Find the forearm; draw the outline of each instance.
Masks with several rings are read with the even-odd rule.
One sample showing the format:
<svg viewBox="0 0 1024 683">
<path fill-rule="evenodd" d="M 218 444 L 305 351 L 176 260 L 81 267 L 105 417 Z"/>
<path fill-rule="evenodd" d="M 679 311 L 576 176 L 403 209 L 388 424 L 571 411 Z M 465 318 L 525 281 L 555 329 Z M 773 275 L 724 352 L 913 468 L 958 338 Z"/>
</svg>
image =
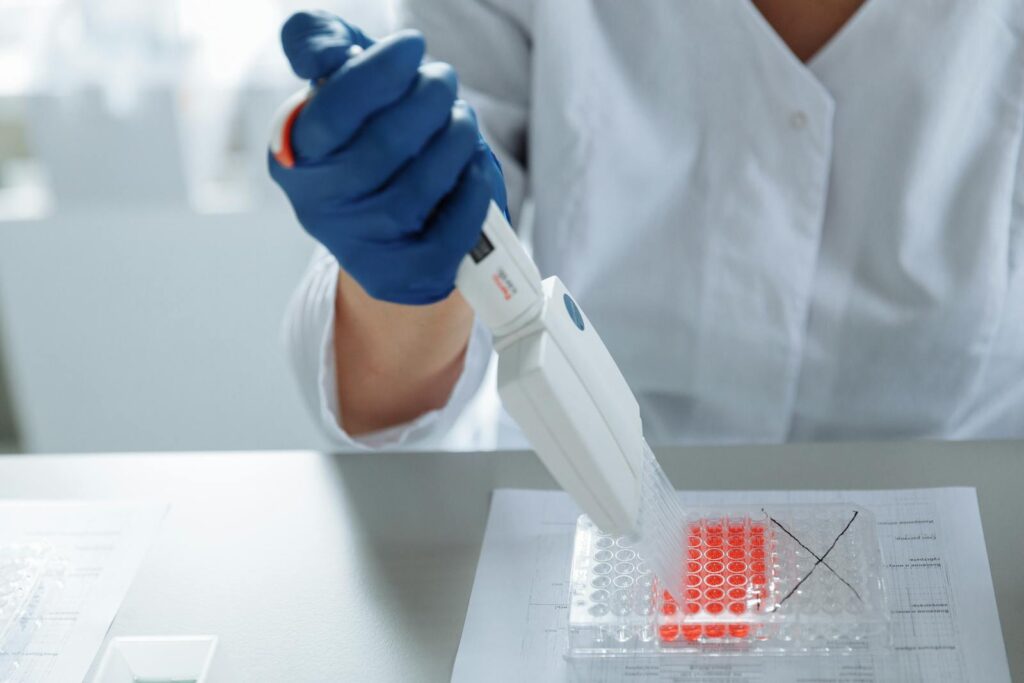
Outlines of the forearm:
<svg viewBox="0 0 1024 683">
<path fill-rule="evenodd" d="M 372 299 L 343 269 L 339 274 L 336 301 L 334 337 L 339 408 L 343 427 L 350 435 L 357 436 L 409 421 L 430 410 L 441 408 L 445 405 L 460 375 L 473 322 L 473 312 L 457 291 L 437 304 L 426 306 L 406 306 Z"/>
</svg>

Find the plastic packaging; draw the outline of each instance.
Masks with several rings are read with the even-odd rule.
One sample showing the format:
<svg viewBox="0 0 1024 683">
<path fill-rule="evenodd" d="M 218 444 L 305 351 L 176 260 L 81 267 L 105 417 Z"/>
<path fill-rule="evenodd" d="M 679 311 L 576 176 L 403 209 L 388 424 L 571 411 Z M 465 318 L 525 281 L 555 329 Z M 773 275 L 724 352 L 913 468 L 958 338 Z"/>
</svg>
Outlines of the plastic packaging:
<svg viewBox="0 0 1024 683">
<path fill-rule="evenodd" d="M 670 656 L 677 653 L 732 654 L 835 654 L 861 652 L 890 645 L 889 619 L 874 517 L 869 511 L 849 505 L 774 505 L 761 507 L 685 508 L 680 540 L 685 556 L 679 568 L 680 589 L 667 590 L 629 539 L 603 534 L 585 515 L 578 519 L 570 581 L 569 657 L 593 657 L 646 654 Z"/>
<path fill-rule="evenodd" d="M 51 559 L 52 547 L 44 543 L 29 543 L 4 546 L 0 546 L 0 652 L 5 652 L 5 642 L 13 624 L 26 613 L 30 599 L 34 594 Z"/>
</svg>

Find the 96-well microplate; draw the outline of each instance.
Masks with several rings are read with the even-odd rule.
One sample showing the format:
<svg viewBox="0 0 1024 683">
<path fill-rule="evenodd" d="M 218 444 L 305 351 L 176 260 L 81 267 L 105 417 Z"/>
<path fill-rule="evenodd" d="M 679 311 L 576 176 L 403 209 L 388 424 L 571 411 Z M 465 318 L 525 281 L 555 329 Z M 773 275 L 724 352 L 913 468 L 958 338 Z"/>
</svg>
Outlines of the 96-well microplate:
<svg viewBox="0 0 1024 683">
<path fill-rule="evenodd" d="M 655 577 L 628 539 L 603 534 L 584 516 L 578 520 L 571 577 L 569 621 L 569 656 L 608 656 L 643 653 L 703 652 L 708 653 L 844 653 L 885 646 L 888 642 L 888 615 L 881 575 L 881 563 L 873 515 L 860 508 L 836 505 L 810 505 L 717 509 L 687 509 L 679 541 L 685 547 L 680 575 L 668 589 Z"/>
</svg>

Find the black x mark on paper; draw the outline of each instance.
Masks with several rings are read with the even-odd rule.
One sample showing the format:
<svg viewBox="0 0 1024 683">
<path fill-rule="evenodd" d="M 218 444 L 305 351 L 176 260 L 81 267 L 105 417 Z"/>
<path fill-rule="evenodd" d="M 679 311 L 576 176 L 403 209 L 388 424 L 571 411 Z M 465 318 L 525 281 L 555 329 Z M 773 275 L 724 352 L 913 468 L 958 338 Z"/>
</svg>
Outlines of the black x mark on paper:
<svg viewBox="0 0 1024 683">
<path fill-rule="evenodd" d="M 816 562 L 811 568 L 778 603 L 774 609 L 781 607 L 815 571 L 819 565 L 823 565 L 845 585 L 850 589 L 859 600 L 864 601 L 855 588 L 845 579 L 836 572 L 825 560 L 835 547 L 839 541 L 847 532 L 860 512 L 855 510 L 852 516 L 845 526 L 835 538 L 825 553 L 819 556 L 777 520 L 769 515 L 769 520 L 815 558 Z M 767 516 L 767 511 L 762 510 Z"/>
</svg>

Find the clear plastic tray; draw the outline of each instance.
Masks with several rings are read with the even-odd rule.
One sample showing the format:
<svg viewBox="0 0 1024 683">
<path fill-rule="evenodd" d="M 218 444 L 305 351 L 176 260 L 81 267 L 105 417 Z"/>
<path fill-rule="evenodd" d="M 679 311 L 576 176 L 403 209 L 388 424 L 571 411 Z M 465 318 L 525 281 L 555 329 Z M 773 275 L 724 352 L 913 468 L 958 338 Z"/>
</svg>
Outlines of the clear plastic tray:
<svg viewBox="0 0 1024 683">
<path fill-rule="evenodd" d="M 874 516 L 864 509 L 847 505 L 767 505 L 763 507 L 687 508 L 680 541 L 685 545 L 684 563 L 670 590 L 661 585 L 627 539 L 603 534 L 585 515 L 578 519 L 570 581 L 569 657 L 688 653 L 723 654 L 802 654 L 849 653 L 887 647 L 890 641 L 889 618 Z"/>
<path fill-rule="evenodd" d="M 28 543 L 0 546 L 0 651 L 4 651 L 6 638 L 11 626 L 25 613 L 28 602 L 34 593 L 52 557 L 52 547 L 44 543 Z"/>
</svg>

